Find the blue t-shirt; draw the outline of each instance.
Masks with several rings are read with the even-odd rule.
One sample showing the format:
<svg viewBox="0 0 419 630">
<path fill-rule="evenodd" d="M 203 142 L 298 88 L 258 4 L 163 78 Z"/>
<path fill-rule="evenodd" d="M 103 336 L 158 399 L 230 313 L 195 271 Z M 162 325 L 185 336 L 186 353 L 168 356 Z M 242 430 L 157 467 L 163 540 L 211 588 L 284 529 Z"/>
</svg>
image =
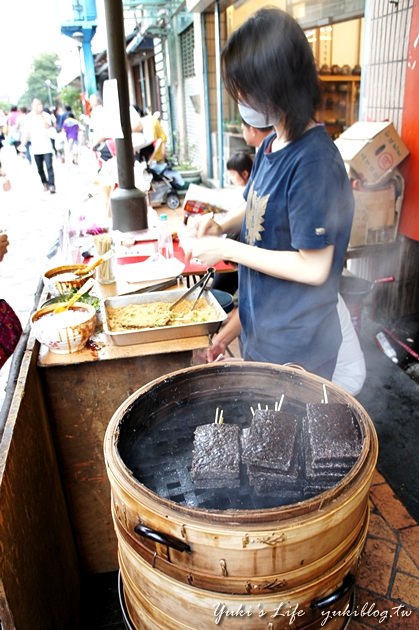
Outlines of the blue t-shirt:
<svg viewBox="0 0 419 630">
<path fill-rule="evenodd" d="M 331 272 L 324 285 L 316 286 L 279 279 L 239 265 L 239 311 L 242 330 L 240 341 L 245 360 L 262 361 L 282 364 L 289 362 L 297 363 L 313 373 L 324 364 L 335 361 L 342 338 L 336 306 L 339 282 L 350 234 L 354 205 L 352 189 L 340 154 L 322 125 L 310 129 L 300 138 L 274 153 L 268 150 L 276 134 L 268 136 L 257 153 L 249 182 L 244 192 L 247 206 L 240 238 L 242 242 L 264 249 L 294 251 L 301 249 L 320 249 L 332 244 L 335 248 Z"/>
</svg>

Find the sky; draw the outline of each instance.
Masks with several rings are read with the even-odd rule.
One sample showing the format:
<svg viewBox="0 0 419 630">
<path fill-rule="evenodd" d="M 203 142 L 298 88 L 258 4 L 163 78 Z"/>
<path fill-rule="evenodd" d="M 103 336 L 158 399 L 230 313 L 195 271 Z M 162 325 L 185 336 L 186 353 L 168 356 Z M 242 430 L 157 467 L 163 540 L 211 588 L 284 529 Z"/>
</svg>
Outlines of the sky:
<svg viewBox="0 0 419 630">
<path fill-rule="evenodd" d="M 70 82 L 79 72 L 79 60 L 77 46 L 70 38 L 60 33 L 60 21 L 62 16 L 67 17 L 71 14 L 72 0 L 19 0 L 19 2 L 5 1 L 2 5 L 2 30 L 0 40 L 0 100 L 10 101 L 11 104 L 16 104 L 18 99 L 26 90 L 26 81 L 30 72 L 33 59 L 44 53 L 58 53 L 63 67 L 63 82 Z M 94 52 L 105 47 L 104 27 L 99 28 L 93 40 L 92 45 Z M 103 0 L 96 0 L 99 21 L 103 15 Z"/>
</svg>

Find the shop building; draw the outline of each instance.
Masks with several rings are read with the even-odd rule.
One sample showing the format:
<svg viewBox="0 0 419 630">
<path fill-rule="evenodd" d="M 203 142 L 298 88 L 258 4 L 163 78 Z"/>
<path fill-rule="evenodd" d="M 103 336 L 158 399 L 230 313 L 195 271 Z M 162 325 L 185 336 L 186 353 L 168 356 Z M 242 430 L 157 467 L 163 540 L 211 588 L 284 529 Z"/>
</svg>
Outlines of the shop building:
<svg viewBox="0 0 419 630">
<path fill-rule="evenodd" d="M 406 3 L 376 0 L 363 1 L 355 0 L 337 5 L 330 2 L 270 2 L 293 14 L 305 31 L 315 54 L 324 95 L 323 107 L 318 113 L 318 119 L 324 123 L 332 137 L 336 138 L 356 121 L 390 121 L 408 149 L 410 155 L 401 165 L 400 172 L 404 180 L 403 200 L 398 218 L 398 234 L 396 242 L 382 248 L 366 248 L 356 253 L 356 260 L 350 263 L 352 271 L 371 280 L 386 276 L 395 276 L 395 282 L 380 287 L 373 297 L 378 307 L 393 316 L 416 312 L 419 292 L 417 277 L 419 226 L 417 206 L 417 164 L 419 157 L 416 108 L 419 70 L 415 40 L 419 18 L 418 2 Z M 222 84 L 220 69 L 221 50 L 230 33 L 265 3 L 252 0 L 236 2 L 215 2 L 207 0 L 171 1 L 164 7 L 151 1 L 135 4 L 140 40 L 152 37 L 154 53 L 154 69 L 150 58 L 147 72 L 141 64 L 136 70 L 133 55 L 128 52 L 132 93 L 142 106 L 159 109 L 169 134 L 169 149 L 180 163 L 190 165 L 200 171 L 203 182 L 211 186 L 225 186 L 226 161 L 233 152 L 247 147 L 242 137 L 237 107 L 227 95 Z"/>
</svg>

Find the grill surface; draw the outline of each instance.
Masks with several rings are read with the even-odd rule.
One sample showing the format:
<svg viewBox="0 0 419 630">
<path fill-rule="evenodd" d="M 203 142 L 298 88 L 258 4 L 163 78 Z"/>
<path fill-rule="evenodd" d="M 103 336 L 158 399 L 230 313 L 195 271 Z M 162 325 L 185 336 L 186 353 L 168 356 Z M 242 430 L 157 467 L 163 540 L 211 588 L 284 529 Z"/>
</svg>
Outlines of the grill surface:
<svg viewBox="0 0 419 630">
<path fill-rule="evenodd" d="M 337 484 L 348 472 L 338 470 L 333 480 L 316 484 L 307 480 L 304 459 L 304 441 L 302 437 L 303 418 L 305 414 L 305 404 L 286 396 L 282 409 L 299 417 L 300 433 L 297 440 L 299 473 L 297 482 L 294 486 L 269 495 L 258 496 L 249 482 L 245 466 L 241 466 L 240 489 L 196 489 L 190 475 L 195 427 L 214 421 L 216 406 L 223 410 L 224 422 L 239 424 L 243 429 L 250 426 L 252 416 L 250 407 L 257 408 L 259 402 L 263 410 L 267 404 L 271 410 L 280 398 L 280 394 L 274 397 L 256 389 L 238 396 L 220 387 L 204 391 L 178 391 L 175 385 L 171 388 L 166 382 L 135 401 L 126 412 L 119 426 L 118 450 L 121 459 L 139 482 L 161 497 L 182 505 L 210 510 L 247 510 L 279 507 L 308 499 Z M 362 442 L 361 430 L 355 419 L 359 437 L 359 453 Z"/>
</svg>

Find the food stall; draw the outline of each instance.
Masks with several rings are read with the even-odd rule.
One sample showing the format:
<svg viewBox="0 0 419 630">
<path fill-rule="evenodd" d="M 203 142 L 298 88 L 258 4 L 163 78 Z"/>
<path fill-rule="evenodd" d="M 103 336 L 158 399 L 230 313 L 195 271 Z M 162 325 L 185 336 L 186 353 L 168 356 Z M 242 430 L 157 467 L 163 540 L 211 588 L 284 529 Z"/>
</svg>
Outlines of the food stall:
<svg viewBox="0 0 419 630">
<path fill-rule="evenodd" d="M 143 342 L 140 335 L 130 344 L 118 345 L 104 335 L 90 343 L 82 351 L 70 354 L 54 354 L 44 344 L 39 348 L 38 367 L 60 462 L 63 483 L 82 565 L 89 572 L 98 573 L 116 570 L 118 566 L 116 552 L 116 540 L 110 512 L 110 494 L 103 457 L 103 440 L 107 425 L 116 408 L 139 387 L 165 374 L 191 365 L 193 351 L 208 346 L 208 335 L 187 336 L 184 330 L 178 338 L 164 340 L 164 331 L 155 331 L 155 341 Z M 112 290 L 107 287 L 108 294 L 116 289 L 118 285 L 114 285 Z M 177 296 L 183 289 L 170 292 Z M 143 299 L 151 294 L 140 294 Z M 131 300 L 139 299 L 138 295 Z"/>
<path fill-rule="evenodd" d="M 102 333 L 82 350 L 71 354 L 55 354 L 36 340 L 31 330 L 26 330 L 13 358 L 11 376 L 14 380 L 10 406 L 4 410 L 4 427 L 0 449 L 0 513 L 8 516 L 0 518 L 0 608 L 6 628 L 25 627 L 39 628 L 78 627 L 80 620 L 80 596 L 82 576 L 86 573 L 101 573 L 117 569 L 117 545 L 110 509 L 110 490 L 103 459 L 103 441 L 106 428 L 115 409 L 139 387 L 165 374 L 191 365 L 193 351 L 208 346 L 208 334 L 129 345 L 115 345 Z M 128 283 L 117 276 L 117 282 L 107 285 L 96 284 L 95 291 L 103 298 L 144 287 L 151 282 Z M 47 298 L 48 293 L 41 281 L 36 298 L 41 305 Z"/>
</svg>

